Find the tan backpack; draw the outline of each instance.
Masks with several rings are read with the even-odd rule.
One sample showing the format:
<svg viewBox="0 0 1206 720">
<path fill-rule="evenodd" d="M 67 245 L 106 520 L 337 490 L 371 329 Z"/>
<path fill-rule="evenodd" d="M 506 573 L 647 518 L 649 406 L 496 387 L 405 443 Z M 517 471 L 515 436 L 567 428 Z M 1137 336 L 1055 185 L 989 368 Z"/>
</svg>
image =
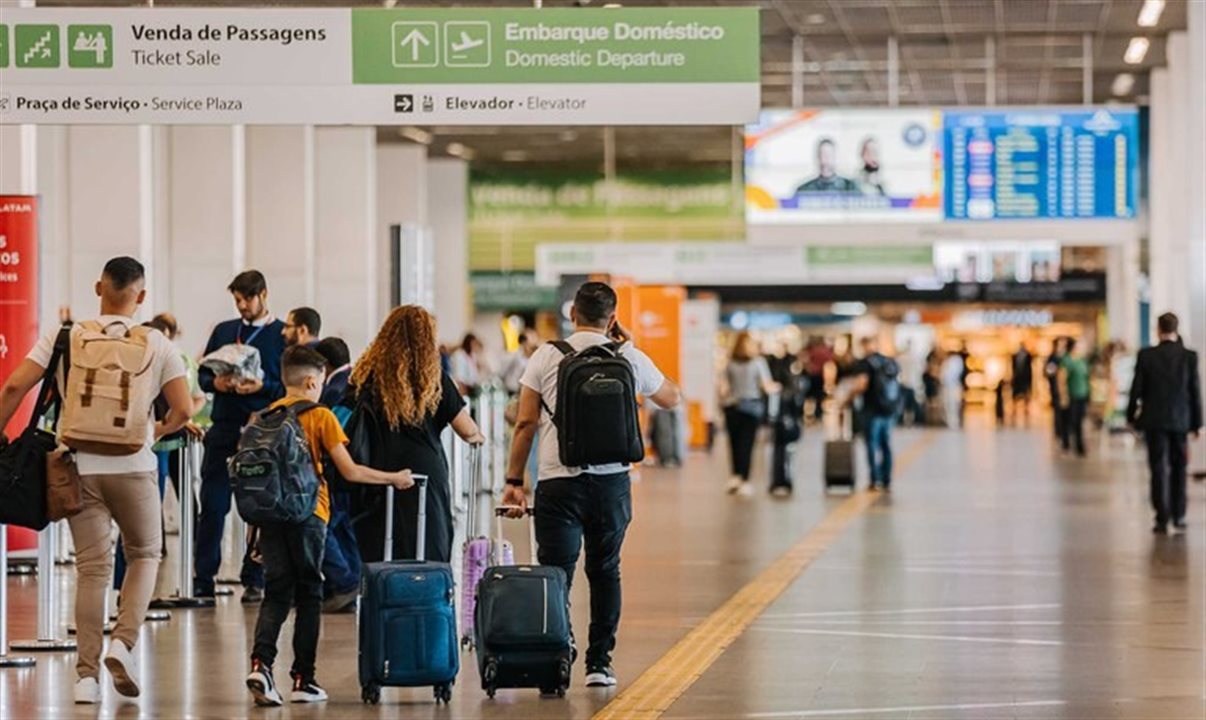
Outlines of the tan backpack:
<svg viewBox="0 0 1206 720">
<path fill-rule="evenodd" d="M 105 330 L 118 322 L 105 327 L 95 321 L 81 323 L 71 337 L 70 362 L 63 394 L 63 407 L 59 425 L 60 438 L 64 444 L 75 450 L 96 454 L 118 456 L 135 454 L 146 446 L 151 430 L 153 401 L 158 393 L 151 370 L 154 353 L 150 343 L 150 328 L 138 326 L 128 328 L 123 335 L 108 335 Z"/>
</svg>

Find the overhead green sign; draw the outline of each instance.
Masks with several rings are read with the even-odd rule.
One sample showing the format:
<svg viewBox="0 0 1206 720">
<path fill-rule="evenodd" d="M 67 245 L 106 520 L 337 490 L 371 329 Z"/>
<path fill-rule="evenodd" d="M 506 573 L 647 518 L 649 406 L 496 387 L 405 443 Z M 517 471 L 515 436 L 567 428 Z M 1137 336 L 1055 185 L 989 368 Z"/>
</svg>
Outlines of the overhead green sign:
<svg viewBox="0 0 1206 720">
<path fill-rule="evenodd" d="M 832 266 L 918 267 L 933 268 L 933 250 L 931 245 L 870 245 L 866 246 L 852 245 L 850 246 L 812 246 L 807 248 L 807 262 L 811 267 Z"/>
<path fill-rule="evenodd" d="M 557 306 L 557 288 L 536 285 L 534 273 L 528 272 L 504 273 L 500 272 L 473 272 L 470 277 L 474 306 L 480 310 L 517 311 L 551 309 Z"/>
</svg>

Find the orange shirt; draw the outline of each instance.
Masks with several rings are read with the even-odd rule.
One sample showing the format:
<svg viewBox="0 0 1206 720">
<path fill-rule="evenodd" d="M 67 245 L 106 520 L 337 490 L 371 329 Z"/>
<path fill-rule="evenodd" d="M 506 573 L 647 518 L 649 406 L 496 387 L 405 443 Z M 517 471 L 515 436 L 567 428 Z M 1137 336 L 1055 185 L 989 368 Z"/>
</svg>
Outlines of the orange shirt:
<svg viewBox="0 0 1206 720">
<path fill-rule="evenodd" d="M 315 515 L 325 522 L 330 521 L 330 499 L 328 485 L 323 475 L 323 466 L 321 460 L 324 452 L 329 453 L 335 448 L 341 445 L 346 445 L 349 441 L 335 415 L 327 407 L 318 407 L 301 414 L 299 420 L 308 442 L 320 483 L 319 485 Z M 272 404 L 273 408 L 291 405 L 303 399 L 295 397 L 285 397 Z"/>
</svg>

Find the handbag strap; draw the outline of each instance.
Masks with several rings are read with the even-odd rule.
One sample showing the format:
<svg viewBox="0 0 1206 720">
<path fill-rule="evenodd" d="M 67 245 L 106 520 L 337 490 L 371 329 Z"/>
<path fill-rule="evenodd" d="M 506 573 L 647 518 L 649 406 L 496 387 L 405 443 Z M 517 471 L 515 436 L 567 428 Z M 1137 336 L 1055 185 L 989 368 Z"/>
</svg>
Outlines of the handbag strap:
<svg viewBox="0 0 1206 720">
<path fill-rule="evenodd" d="M 63 323 L 56 337 L 50 359 L 43 375 L 37 399 L 26 431 L 35 428 L 51 407 L 55 409 L 55 425 L 57 426 L 58 417 L 62 402 L 62 396 L 57 386 L 57 372 L 60 365 L 64 367 L 63 382 L 65 386 L 70 365 L 70 338 L 72 323 L 68 321 Z"/>
</svg>

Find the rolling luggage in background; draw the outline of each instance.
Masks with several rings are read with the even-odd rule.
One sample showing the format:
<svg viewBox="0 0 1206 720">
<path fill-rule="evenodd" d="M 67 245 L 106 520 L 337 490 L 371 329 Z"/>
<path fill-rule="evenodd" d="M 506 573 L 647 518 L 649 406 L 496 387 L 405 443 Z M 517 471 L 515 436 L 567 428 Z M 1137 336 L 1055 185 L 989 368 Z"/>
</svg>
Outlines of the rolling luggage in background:
<svg viewBox="0 0 1206 720">
<path fill-rule="evenodd" d="M 838 413 L 838 437 L 827 440 L 824 447 L 824 479 L 826 492 L 839 488 L 848 488 L 852 493 L 855 489 L 855 467 L 854 444 L 850 438 L 851 434 L 850 424 L 847 418 L 847 413 L 843 410 Z"/>
<path fill-rule="evenodd" d="M 425 552 L 427 477 L 414 475 L 419 494 L 417 561 L 392 561 L 395 488 L 387 487 L 384 562 L 366 564 L 363 570 L 359 615 L 359 675 L 363 701 L 368 704 L 378 704 L 382 687 L 433 687 L 437 702 L 449 703 L 453 684 L 459 671 L 459 653 L 455 611 L 455 585 L 450 564 L 424 562 Z"/>
<path fill-rule="evenodd" d="M 481 476 L 480 449 L 474 445 L 470 455 L 470 499 L 468 512 L 467 535 L 463 551 L 461 594 L 462 603 L 461 626 L 461 645 L 463 649 L 470 649 L 474 643 L 474 626 L 477 585 L 489 565 L 514 565 L 514 552 L 511 544 L 499 538 L 497 548 L 492 547 L 493 540 L 486 534 L 480 534 L 476 520 L 481 493 Z M 498 561 L 492 559 L 496 551 Z"/>
<path fill-rule="evenodd" d="M 543 694 L 564 696 L 569 687 L 573 653 L 570 628 L 567 578 L 561 568 L 536 565 L 535 527 L 530 527 L 532 542 L 532 565 L 494 566 L 487 569 L 478 586 L 475 628 L 478 664 L 483 690 L 493 699 L 498 688 L 539 688 Z M 503 507 L 495 510 L 498 537 L 501 545 Z"/>
<path fill-rule="evenodd" d="M 652 428 L 651 437 L 658 465 L 664 466 L 677 467 L 682 465 L 682 459 L 680 455 L 679 422 L 679 417 L 676 411 L 672 409 L 668 410 L 659 408 L 655 408 L 652 413 Z"/>
</svg>

